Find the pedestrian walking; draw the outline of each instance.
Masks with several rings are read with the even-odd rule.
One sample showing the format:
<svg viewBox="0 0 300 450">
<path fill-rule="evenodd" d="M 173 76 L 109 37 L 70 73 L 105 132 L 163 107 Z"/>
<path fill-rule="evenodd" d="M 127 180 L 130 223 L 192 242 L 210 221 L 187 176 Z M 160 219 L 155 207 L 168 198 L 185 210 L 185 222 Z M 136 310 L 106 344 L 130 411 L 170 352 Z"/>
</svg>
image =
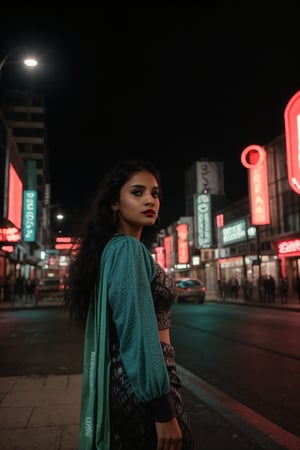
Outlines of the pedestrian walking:
<svg viewBox="0 0 300 450">
<path fill-rule="evenodd" d="M 12 298 L 11 285 L 10 277 L 9 276 L 5 279 L 3 288 L 4 294 L 4 302 L 10 302 Z"/>
<path fill-rule="evenodd" d="M 296 283 L 296 288 L 298 299 L 299 305 L 300 303 L 300 276 L 297 276 Z"/>
<path fill-rule="evenodd" d="M 186 412 L 180 393 L 181 383 L 176 371 L 175 352 L 170 340 L 170 309 L 177 296 L 174 280 L 154 260 L 149 250 L 156 236 L 161 192 L 159 172 L 147 161 L 125 161 L 116 165 L 102 182 L 90 216 L 78 236 L 79 247 L 74 260 L 70 265 L 65 296 L 66 307 L 72 319 L 76 319 L 85 332 L 83 377 L 81 404 L 79 450 L 101 449 L 120 450 L 132 449 L 155 450 L 159 449 L 178 450 L 195 450 Z"/>
<path fill-rule="evenodd" d="M 288 282 L 286 277 L 281 277 L 279 283 L 279 287 L 280 299 L 282 304 L 287 304 L 288 288 Z"/>
</svg>

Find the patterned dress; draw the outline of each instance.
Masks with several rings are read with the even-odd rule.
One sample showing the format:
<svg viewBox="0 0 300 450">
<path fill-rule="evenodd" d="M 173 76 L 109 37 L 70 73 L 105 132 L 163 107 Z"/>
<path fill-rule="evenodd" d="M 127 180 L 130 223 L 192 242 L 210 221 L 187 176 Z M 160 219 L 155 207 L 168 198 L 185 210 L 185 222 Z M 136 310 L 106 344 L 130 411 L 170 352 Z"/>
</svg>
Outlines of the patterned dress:
<svg viewBox="0 0 300 450">
<path fill-rule="evenodd" d="M 112 360 L 111 377 L 110 400 L 111 445 L 110 450 L 155 450 L 157 446 L 156 432 L 154 422 L 144 404 L 139 401 L 133 392 L 120 357 L 118 340 L 114 326 L 111 323 L 111 354 Z M 180 393 L 181 383 L 176 371 L 175 354 L 174 347 L 165 343 L 161 342 L 162 349 L 170 380 L 172 394 L 175 413 L 183 435 L 183 441 L 182 450 L 195 450 L 188 419 Z M 171 321 L 170 312 L 170 308 L 176 297 L 176 292 L 174 280 L 169 276 L 165 272 L 157 263 L 156 265 L 155 276 L 151 284 L 151 288 L 153 296 L 156 316 L 159 330 L 170 328 Z"/>
<path fill-rule="evenodd" d="M 186 414 L 180 393 L 181 383 L 176 372 L 174 347 L 160 341 L 159 330 L 169 329 L 171 324 L 170 315 L 171 306 L 177 296 L 174 282 L 155 261 L 144 244 L 130 236 L 118 235 L 110 240 L 106 246 L 101 257 L 99 276 L 99 280 L 89 307 L 85 335 L 83 374 L 81 404 L 79 450 L 156 450 L 157 444 L 155 420 L 161 422 L 169 420 L 175 415 L 181 428 L 183 437 L 182 450 L 195 450 Z"/>
</svg>

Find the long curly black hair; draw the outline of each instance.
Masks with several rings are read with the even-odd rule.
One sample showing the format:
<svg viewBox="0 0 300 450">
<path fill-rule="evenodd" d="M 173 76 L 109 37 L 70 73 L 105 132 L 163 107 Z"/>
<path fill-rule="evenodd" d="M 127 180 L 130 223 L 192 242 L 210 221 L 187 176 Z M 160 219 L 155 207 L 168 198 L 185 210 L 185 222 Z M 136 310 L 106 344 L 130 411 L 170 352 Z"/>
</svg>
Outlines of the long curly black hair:
<svg viewBox="0 0 300 450">
<path fill-rule="evenodd" d="M 91 206 L 90 212 L 74 239 L 74 247 L 76 250 L 71 258 L 66 282 L 64 299 L 65 309 L 69 314 L 70 321 L 75 320 L 80 327 L 84 329 L 87 317 L 90 300 L 96 283 L 100 259 L 101 255 L 106 244 L 112 237 L 116 233 L 118 224 L 115 221 L 113 216 L 112 205 L 119 200 L 120 191 L 124 184 L 136 173 L 142 171 L 150 172 L 156 179 L 160 189 L 160 197 L 161 195 L 161 185 L 160 174 L 153 164 L 147 161 L 139 159 L 129 159 L 131 160 L 120 161 L 112 167 L 102 180 L 98 190 Z M 156 239 L 159 228 L 159 226 L 143 227 L 141 239 L 149 249 Z"/>
</svg>

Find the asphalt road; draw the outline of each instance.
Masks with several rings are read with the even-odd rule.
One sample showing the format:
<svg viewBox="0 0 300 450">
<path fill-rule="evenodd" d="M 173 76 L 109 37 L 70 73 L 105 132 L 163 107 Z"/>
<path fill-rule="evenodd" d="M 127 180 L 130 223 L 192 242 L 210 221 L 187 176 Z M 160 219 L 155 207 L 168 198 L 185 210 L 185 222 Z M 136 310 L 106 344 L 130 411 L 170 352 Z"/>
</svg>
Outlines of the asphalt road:
<svg viewBox="0 0 300 450">
<path fill-rule="evenodd" d="M 173 308 L 172 340 L 175 346 L 178 369 L 184 386 L 183 393 L 198 441 L 198 448 L 214 449 L 221 448 L 256 450 L 285 448 L 298 450 L 299 422 L 299 347 L 297 343 L 300 314 L 288 311 L 265 310 L 234 305 L 207 303 L 203 305 L 192 305 L 176 304 Z M 70 329 L 66 316 L 61 309 L 44 309 L 40 308 L 14 311 L 0 311 L 0 376 L 45 375 L 81 374 L 82 370 L 83 334 L 73 323 Z M 279 444 L 288 441 L 293 443 L 285 446 Z M 271 441 L 265 435 L 274 437 Z M 226 446 L 221 445 L 226 441 Z"/>
</svg>

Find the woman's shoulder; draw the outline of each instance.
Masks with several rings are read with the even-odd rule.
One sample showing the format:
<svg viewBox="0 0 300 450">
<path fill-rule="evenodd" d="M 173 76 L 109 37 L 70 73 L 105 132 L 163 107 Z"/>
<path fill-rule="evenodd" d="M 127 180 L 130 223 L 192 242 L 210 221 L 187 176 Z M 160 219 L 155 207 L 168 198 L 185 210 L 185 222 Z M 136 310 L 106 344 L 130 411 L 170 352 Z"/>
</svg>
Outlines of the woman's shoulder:
<svg viewBox="0 0 300 450">
<path fill-rule="evenodd" d="M 154 275 L 155 271 L 155 263 L 154 259 L 151 254 L 147 248 L 142 242 L 131 236 L 123 234 L 124 235 L 116 235 L 110 239 L 110 241 L 106 245 L 102 257 L 108 264 L 123 266 L 124 268 L 139 264 L 139 262 L 143 261 L 148 270 Z"/>
<path fill-rule="evenodd" d="M 108 243 L 108 245 L 117 247 L 126 245 L 137 246 L 137 247 L 141 245 L 141 242 L 132 236 L 125 234 L 117 234 L 113 236 Z"/>
<path fill-rule="evenodd" d="M 117 234 L 111 238 L 106 245 L 105 251 L 112 252 L 122 252 L 127 251 L 140 252 L 151 255 L 149 251 L 143 243 L 137 239 L 132 236 L 124 234 Z"/>
</svg>

